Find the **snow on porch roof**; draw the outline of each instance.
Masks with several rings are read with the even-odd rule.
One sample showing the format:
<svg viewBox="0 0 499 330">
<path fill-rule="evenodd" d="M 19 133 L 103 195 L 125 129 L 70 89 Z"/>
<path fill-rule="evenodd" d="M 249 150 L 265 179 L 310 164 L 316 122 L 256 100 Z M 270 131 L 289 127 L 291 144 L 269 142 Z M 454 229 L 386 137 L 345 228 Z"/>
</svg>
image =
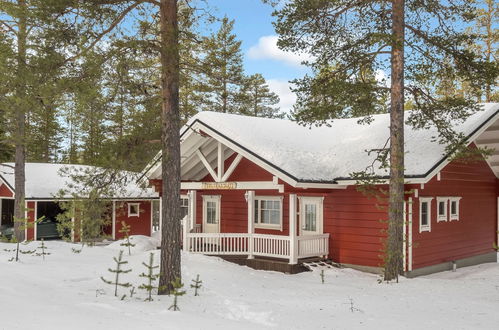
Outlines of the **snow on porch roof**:
<svg viewBox="0 0 499 330">
<path fill-rule="evenodd" d="M 70 185 L 75 183 L 70 177 L 65 175 L 60 171 L 64 168 L 65 173 L 83 173 L 80 171 L 91 171 L 96 167 L 83 165 L 54 164 L 50 163 L 26 163 L 25 169 L 26 181 L 25 185 L 26 193 L 26 199 L 53 199 L 58 196 L 61 189 L 68 190 Z M 158 195 L 149 188 L 140 188 L 136 182 L 137 173 L 129 172 L 124 172 L 131 177 L 128 184 L 123 191 L 119 190 L 113 198 L 121 199 L 132 198 L 158 198 Z M 14 191 L 14 163 L 0 163 L 0 176 L 7 184 Z"/>
<path fill-rule="evenodd" d="M 389 136 L 389 114 L 375 115 L 372 124 L 358 124 L 358 118 L 334 120 L 323 126 L 308 128 L 289 120 L 261 118 L 211 112 L 199 112 L 182 129 L 181 136 L 198 123 L 205 126 L 224 138 L 229 140 L 246 152 L 250 152 L 276 169 L 281 171 L 301 182 L 333 182 L 337 180 L 350 178 L 352 172 L 365 170 L 374 160 L 376 153 L 367 154 L 368 150 L 383 148 Z M 445 159 L 445 147 L 434 140 L 438 134 L 435 127 L 416 130 L 405 124 L 405 177 L 424 177 L 437 165 Z M 454 124 L 455 129 L 469 137 L 483 126 L 491 124 L 499 109 L 499 103 L 482 104 L 483 109 L 472 115 L 464 122 Z M 388 176 L 387 170 L 376 169 L 377 176 Z"/>
</svg>

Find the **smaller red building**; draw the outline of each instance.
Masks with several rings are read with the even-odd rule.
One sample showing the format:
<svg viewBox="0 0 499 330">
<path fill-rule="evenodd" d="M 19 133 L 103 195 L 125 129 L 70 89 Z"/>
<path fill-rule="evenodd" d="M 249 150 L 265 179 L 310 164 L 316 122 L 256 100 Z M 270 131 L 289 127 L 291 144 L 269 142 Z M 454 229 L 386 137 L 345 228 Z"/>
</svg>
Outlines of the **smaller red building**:
<svg viewBox="0 0 499 330">
<path fill-rule="evenodd" d="M 58 238 L 61 237 L 56 227 L 57 225 L 56 216 L 62 212 L 58 202 L 71 199 L 71 193 L 66 190 L 76 185 L 68 173 L 82 172 L 91 173 L 98 168 L 88 166 L 60 164 L 34 163 L 27 163 L 25 168 L 26 176 L 26 217 L 30 223 L 43 217 L 42 221 L 32 226 L 26 226 L 25 235 L 27 240 Z M 130 226 L 130 235 L 149 235 L 159 229 L 159 196 L 150 189 L 142 189 L 135 182 L 135 174 L 127 173 L 131 178 L 130 182 L 125 189 L 116 189 L 116 193 L 106 198 L 111 214 L 112 223 L 102 230 L 112 239 L 119 239 L 124 236 L 120 231 L 123 222 Z M 13 220 L 15 191 L 14 186 L 14 176 L 13 163 L 0 164 L 0 231 L 7 232 L 14 224 Z M 72 233 L 73 240 L 78 240 L 78 233 Z M 60 191 L 66 191 L 62 196 Z"/>
<path fill-rule="evenodd" d="M 214 255 L 245 255 L 250 259 L 262 257 L 297 264 L 308 258 L 326 256 L 337 263 L 379 273 L 383 263 L 383 243 L 386 236 L 388 212 L 383 200 L 367 196 L 358 190 L 357 182 L 352 178 L 352 173 L 362 171 L 375 162 L 376 153 L 367 151 L 383 149 L 389 135 L 389 114 L 376 115 L 370 125 L 360 124 L 357 118 L 335 120 L 321 127 L 304 127 L 288 120 L 259 118 L 219 113 L 203 112 L 195 115 L 181 131 L 181 185 L 189 211 L 184 227 L 184 251 Z M 478 146 L 495 150 L 489 158 L 465 162 L 454 161 L 445 154 L 445 147 L 434 140 L 436 129 L 417 130 L 405 125 L 405 182 L 407 194 L 405 198 L 405 214 L 404 267 L 408 277 L 484 262 L 497 261 L 497 255 L 493 248 L 498 238 L 499 104 L 485 104 L 482 111 L 472 115 L 463 123 L 455 123 L 454 128 L 466 136 L 471 147 Z M 159 154 L 146 169 L 143 175 L 161 192 L 161 167 Z M 388 172 L 374 165 L 374 174 L 381 180 L 380 189 L 387 190 Z"/>
</svg>

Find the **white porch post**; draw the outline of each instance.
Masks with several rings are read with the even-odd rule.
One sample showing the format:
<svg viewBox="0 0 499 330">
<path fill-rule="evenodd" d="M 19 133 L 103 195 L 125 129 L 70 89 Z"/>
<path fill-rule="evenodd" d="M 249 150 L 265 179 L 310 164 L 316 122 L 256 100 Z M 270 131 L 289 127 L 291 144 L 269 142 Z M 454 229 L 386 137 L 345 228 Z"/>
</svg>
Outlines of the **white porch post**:
<svg viewBox="0 0 499 330">
<path fill-rule="evenodd" d="M 254 258 L 253 253 L 253 249 L 254 249 L 253 245 L 254 241 L 253 239 L 254 227 L 254 212 L 255 212 L 254 208 L 255 192 L 253 191 L 247 191 L 246 196 L 247 197 L 248 211 L 248 259 L 252 259 Z"/>
<path fill-rule="evenodd" d="M 189 221 L 190 229 L 191 229 L 195 228 L 196 220 L 196 191 L 191 189 L 188 193 L 189 209 L 188 207 Z"/>
<path fill-rule="evenodd" d="M 289 227 L 290 247 L 290 251 L 289 264 L 297 264 L 298 256 L 298 252 L 297 229 L 297 213 L 296 208 L 297 202 L 296 194 L 289 194 Z"/>
</svg>

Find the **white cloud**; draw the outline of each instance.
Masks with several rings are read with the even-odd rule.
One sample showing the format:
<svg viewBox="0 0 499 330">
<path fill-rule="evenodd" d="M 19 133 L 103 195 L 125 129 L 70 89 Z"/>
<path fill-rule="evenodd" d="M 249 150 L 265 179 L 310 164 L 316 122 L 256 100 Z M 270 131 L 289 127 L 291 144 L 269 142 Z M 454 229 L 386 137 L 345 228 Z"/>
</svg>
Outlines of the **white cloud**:
<svg viewBox="0 0 499 330">
<path fill-rule="evenodd" d="M 282 111 L 288 113 L 292 110 L 294 104 L 295 104 L 297 97 L 295 93 L 290 90 L 291 85 L 288 81 L 284 80 L 274 79 L 268 79 L 267 82 L 271 91 L 272 91 L 278 95 L 280 99 L 279 106 Z"/>
<path fill-rule="evenodd" d="M 267 36 L 263 36 L 259 38 L 258 44 L 253 46 L 249 48 L 248 53 L 249 58 L 254 59 L 269 59 L 283 62 L 289 65 L 296 66 L 301 66 L 301 62 L 305 60 L 310 60 L 311 58 L 308 54 L 302 53 L 286 52 L 282 50 L 277 47 L 277 43 L 278 37 L 275 35 L 271 35 Z"/>
</svg>

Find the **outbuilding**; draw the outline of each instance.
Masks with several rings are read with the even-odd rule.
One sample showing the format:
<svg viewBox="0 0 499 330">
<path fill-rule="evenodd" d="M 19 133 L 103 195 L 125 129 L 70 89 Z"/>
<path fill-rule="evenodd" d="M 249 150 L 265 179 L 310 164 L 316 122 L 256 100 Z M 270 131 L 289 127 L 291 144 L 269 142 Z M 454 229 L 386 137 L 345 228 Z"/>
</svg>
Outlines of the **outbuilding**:
<svg viewBox="0 0 499 330">
<path fill-rule="evenodd" d="M 74 198 L 71 193 L 73 187 L 80 183 L 75 183 L 70 173 L 91 173 L 99 168 L 89 166 L 45 163 L 26 163 L 25 170 L 26 179 L 25 188 L 26 218 L 28 223 L 32 223 L 37 219 L 43 219 L 32 226 L 26 226 L 25 233 L 26 240 L 53 239 L 61 238 L 57 228 L 57 215 L 63 212 L 60 206 L 60 202 Z M 124 189 L 118 189 L 104 199 L 108 205 L 112 220 L 109 226 L 101 230 L 111 239 L 119 239 L 124 236 L 120 231 L 122 221 L 130 226 L 130 235 L 149 235 L 159 228 L 159 201 L 158 194 L 153 192 L 151 188 L 142 188 L 136 185 L 136 173 L 126 173 L 131 177 Z M 14 199 L 15 195 L 14 182 L 14 163 L 2 163 L 0 167 L 0 231 L 9 232 L 14 225 Z M 73 240 L 78 240 L 78 233 L 72 233 Z"/>
</svg>

